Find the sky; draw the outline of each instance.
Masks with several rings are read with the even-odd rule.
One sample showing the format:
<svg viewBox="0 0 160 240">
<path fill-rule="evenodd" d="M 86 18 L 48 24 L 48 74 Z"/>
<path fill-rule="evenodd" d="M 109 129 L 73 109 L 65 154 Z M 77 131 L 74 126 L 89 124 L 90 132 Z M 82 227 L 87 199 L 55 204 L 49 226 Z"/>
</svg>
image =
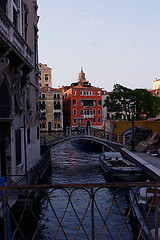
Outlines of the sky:
<svg viewBox="0 0 160 240">
<path fill-rule="evenodd" d="M 86 75 L 86 79 L 94 86 L 103 88 L 108 91 L 112 91 L 114 84 L 120 84 L 131 89 L 140 88 L 152 89 L 153 82 L 156 78 L 160 78 L 160 0 L 38 0 L 38 14 L 40 17 L 38 25 L 39 31 L 39 62 L 47 65 L 52 68 L 52 87 L 65 86 L 77 81 L 78 75 L 82 68 Z"/>
</svg>

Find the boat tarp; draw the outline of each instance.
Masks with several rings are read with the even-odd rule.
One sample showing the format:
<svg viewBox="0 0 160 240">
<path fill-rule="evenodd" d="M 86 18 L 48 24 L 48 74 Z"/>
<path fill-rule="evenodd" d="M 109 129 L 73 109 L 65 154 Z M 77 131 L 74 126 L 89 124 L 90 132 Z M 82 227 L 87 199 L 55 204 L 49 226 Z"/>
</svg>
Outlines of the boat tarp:
<svg viewBox="0 0 160 240">
<path fill-rule="evenodd" d="M 105 152 L 104 155 L 105 153 L 105 158 L 122 158 L 122 156 L 120 152 Z"/>
</svg>

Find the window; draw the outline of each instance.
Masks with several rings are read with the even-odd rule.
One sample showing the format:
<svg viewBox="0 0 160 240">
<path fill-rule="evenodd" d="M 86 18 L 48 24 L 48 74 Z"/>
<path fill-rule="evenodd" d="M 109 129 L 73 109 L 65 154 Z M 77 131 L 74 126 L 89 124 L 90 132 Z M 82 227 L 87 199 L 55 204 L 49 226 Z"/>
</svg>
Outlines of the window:
<svg viewBox="0 0 160 240">
<path fill-rule="evenodd" d="M 37 139 L 39 139 L 40 134 L 39 129 L 39 125 L 37 128 Z"/>
<path fill-rule="evenodd" d="M 86 95 L 86 91 L 84 91 L 84 95 Z"/>
<path fill-rule="evenodd" d="M 81 118 L 81 124 L 85 123 L 84 122 L 83 118 L 82 120 Z"/>
<path fill-rule="evenodd" d="M 98 105 L 101 105 L 101 100 L 98 100 Z"/>
<path fill-rule="evenodd" d="M 60 120 L 61 114 L 62 113 L 56 112 L 54 114 L 54 120 Z"/>
<path fill-rule="evenodd" d="M 7 0 L 3 0 L 0 2 L 1 6 L 1 7 L 6 14 L 6 4 Z"/>
<path fill-rule="evenodd" d="M 48 74 L 45 74 L 45 80 L 47 83 L 48 79 Z"/>
<path fill-rule="evenodd" d="M 101 123 L 101 118 L 98 118 L 98 123 Z"/>
<path fill-rule="evenodd" d="M 97 111 L 93 110 L 93 114 L 95 117 L 96 113 L 96 112 Z"/>
<path fill-rule="evenodd" d="M 28 13 L 27 9 L 23 10 L 25 11 L 24 14 L 24 38 L 26 42 L 28 39 Z"/>
<path fill-rule="evenodd" d="M 39 86 L 42 87 L 42 84 L 40 82 Z"/>
<path fill-rule="evenodd" d="M 39 71 L 40 76 L 41 75 L 41 71 Z"/>
<path fill-rule="evenodd" d="M 58 124 L 58 128 L 60 128 L 60 124 Z"/>
<path fill-rule="evenodd" d="M 76 101 L 77 100 L 73 99 L 73 105 L 76 105 Z"/>
<path fill-rule="evenodd" d="M 83 105 L 83 100 L 80 100 L 80 105 Z"/>
<path fill-rule="evenodd" d="M 94 117 L 93 122 L 94 123 L 96 123 L 96 119 Z"/>
<path fill-rule="evenodd" d="M 74 95 L 76 95 L 76 91 L 74 89 L 73 94 Z"/>
<path fill-rule="evenodd" d="M 99 92 L 98 90 L 97 95 L 100 96 L 100 91 Z"/>
<path fill-rule="evenodd" d="M 76 119 L 73 119 L 74 124 L 76 124 Z"/>
<path fill-rule="evenodd" d="M 42 94 L 42 98 L 44 99 L 45 98 L 45 94 Z"/>
<path fill-rule="evenodd" d="M 57 98 L 60 99 L 60 94 L 57 94 Z"/>
<path fill-rule="evenodd" d="M 16 11 L 15 7 L 13 7 L 13 23 L 16 28 L 17 28 L 17 9 Z"/>
<path fill-rule="evenodd" d="M 48 87 L 48 84 L 45 84 L 46 87 Z"/>
<path fill-rule="evenodd" d="M 83 91 L 80 91 L 80 95 L 83 95 Z"/>
<path fill-rule="evenodd" d="M 98 110 L 98 115 L 101 115 L 101 110 Z"/>
<path fill-rule="evenodd" d="M 77 114 L 77 112 L 74 108 L 73 113 L 73 115 L 76 116 Z"/>
<path fill-rule="evenodd" d="M 92 95 L 92 91 L 90 91 L 90 95 Z"/>
<path fill-rule="evenodd" d="M 30 141 L 30 128 L 28 128 L 27 131 L 27 142 L 29 145 Z"/>
<path fill-rule="evenodd" d="M 83 116 L 83 110 L 80 111 L 81 116 Z"/>
<path fill-rule="evenodd" d="M 87 95 L 89 95 L 89 91 L 87 91 Z"/>
<path fill-rule="evenodd" d="M 15 133 L 15 139 L 16 153 L 16 165 L 19 165 L 21 162 L 21 130 L 16 130 Z"/>
</svg>

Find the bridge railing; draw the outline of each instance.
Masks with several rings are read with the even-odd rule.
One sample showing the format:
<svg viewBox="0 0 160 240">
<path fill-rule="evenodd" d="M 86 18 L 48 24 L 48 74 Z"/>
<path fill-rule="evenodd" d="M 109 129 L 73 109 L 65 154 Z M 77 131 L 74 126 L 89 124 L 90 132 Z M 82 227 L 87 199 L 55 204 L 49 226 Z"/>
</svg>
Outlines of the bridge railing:
<svg viewBox="0 0 160 240">
<path fill-rule="evenodd" d="M 93 239 L 91 240 L 100 239 L 128 239 L 139 240 L 144 229 L 147 228 L 151 239 L 155 239 L 158 240 L 158 204 L 155 205 L 154 210 L 155 220 L 153 223 L 153 228 L 155 228 L 155 232 L 152 236 L 147 223 L 148 217 L 153 207 L 153 201 L 157 203 L 158 201 L 159 192 L 160 183 L 155 182 L 145 183 L 119 183 L 85 184 L 48 185 L 35 185 L 29 186 L 25 185 L 21 186 L 0 186 L 0 210 L 1 222 L 0 239 L 8 240 L 8 231 L 10 231 L 12 240 L 17 239 Z M 140 213 L 142 224 L 138 230 L 135 225 L 138 219 L 134 219 L 132 215 L 132 210 L 135 203 L 138 204 L 136 197 L 138 195 L 139 189 L 147 189 L 152 189 L 153 196 L 154 198 L 147 210 L 145 216 L 141 211 Z M 19 197 L 17 204 L 10 209 L 10 197 L 15 191 L 20 193 L 21 196 L 24 191 L 23 198 Z M 132 192 L 135 186 L 136 190 L 132 193 L 133 197 L 129 203 L 130 189 Z M 9 217 L 7 214 L 7 207 L 9 210 Z"/>
<path fill-rule="evenodd" d="M 66 127 L 65 131 L 59 131 L 47 133 L 42 132 L 40 138 L 41 144 L 49 143 L 50 142 L 67 137 L 68 136 L 85 135 L 89 135 L 108 140 L 120 143 L 121 144 L 125 144 L 127 139 L 124 138 L 126 137 L 117 134 L 113 134 L 110 132 L 106 132 L 102 129 L 90 128 L 89 126 L 88 128 L 84 127 Z"/>
</svg>

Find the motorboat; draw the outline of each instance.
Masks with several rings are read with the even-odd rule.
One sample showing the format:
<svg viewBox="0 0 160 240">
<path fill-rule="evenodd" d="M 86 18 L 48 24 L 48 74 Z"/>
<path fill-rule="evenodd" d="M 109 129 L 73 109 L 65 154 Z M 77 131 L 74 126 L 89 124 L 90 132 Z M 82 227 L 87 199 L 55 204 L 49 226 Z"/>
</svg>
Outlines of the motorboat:
<svg viewBox="0 0 160 240">
<path fill-rule="evenodd" d="M 120 178 L 121 180 L 128 181 L 134 181 L 138 179 L 142 174 L 142 169 L 123 157 L 120 152 L 105 152 L 101 154 L 99 158 L 101 166 L 105 172 L 109 174 L 112 177 Z"/>
<path fill-rule="evenodd" d="M 140 188 L 136 187 L 131 189 L 129 193 L 129 197 L 130 205 L 132 205 L 132 211 L 133 217 L 135 220 L 140 236 L 145 240 L 151 240 L 155 239 L 155 206 L 154 191 L 155 190 L 150 187 L 142 187 Z M 158 240 L 160 240 L 160 189 L 158 189 L 157 199 L 158 201 Z"/>
</svg>

